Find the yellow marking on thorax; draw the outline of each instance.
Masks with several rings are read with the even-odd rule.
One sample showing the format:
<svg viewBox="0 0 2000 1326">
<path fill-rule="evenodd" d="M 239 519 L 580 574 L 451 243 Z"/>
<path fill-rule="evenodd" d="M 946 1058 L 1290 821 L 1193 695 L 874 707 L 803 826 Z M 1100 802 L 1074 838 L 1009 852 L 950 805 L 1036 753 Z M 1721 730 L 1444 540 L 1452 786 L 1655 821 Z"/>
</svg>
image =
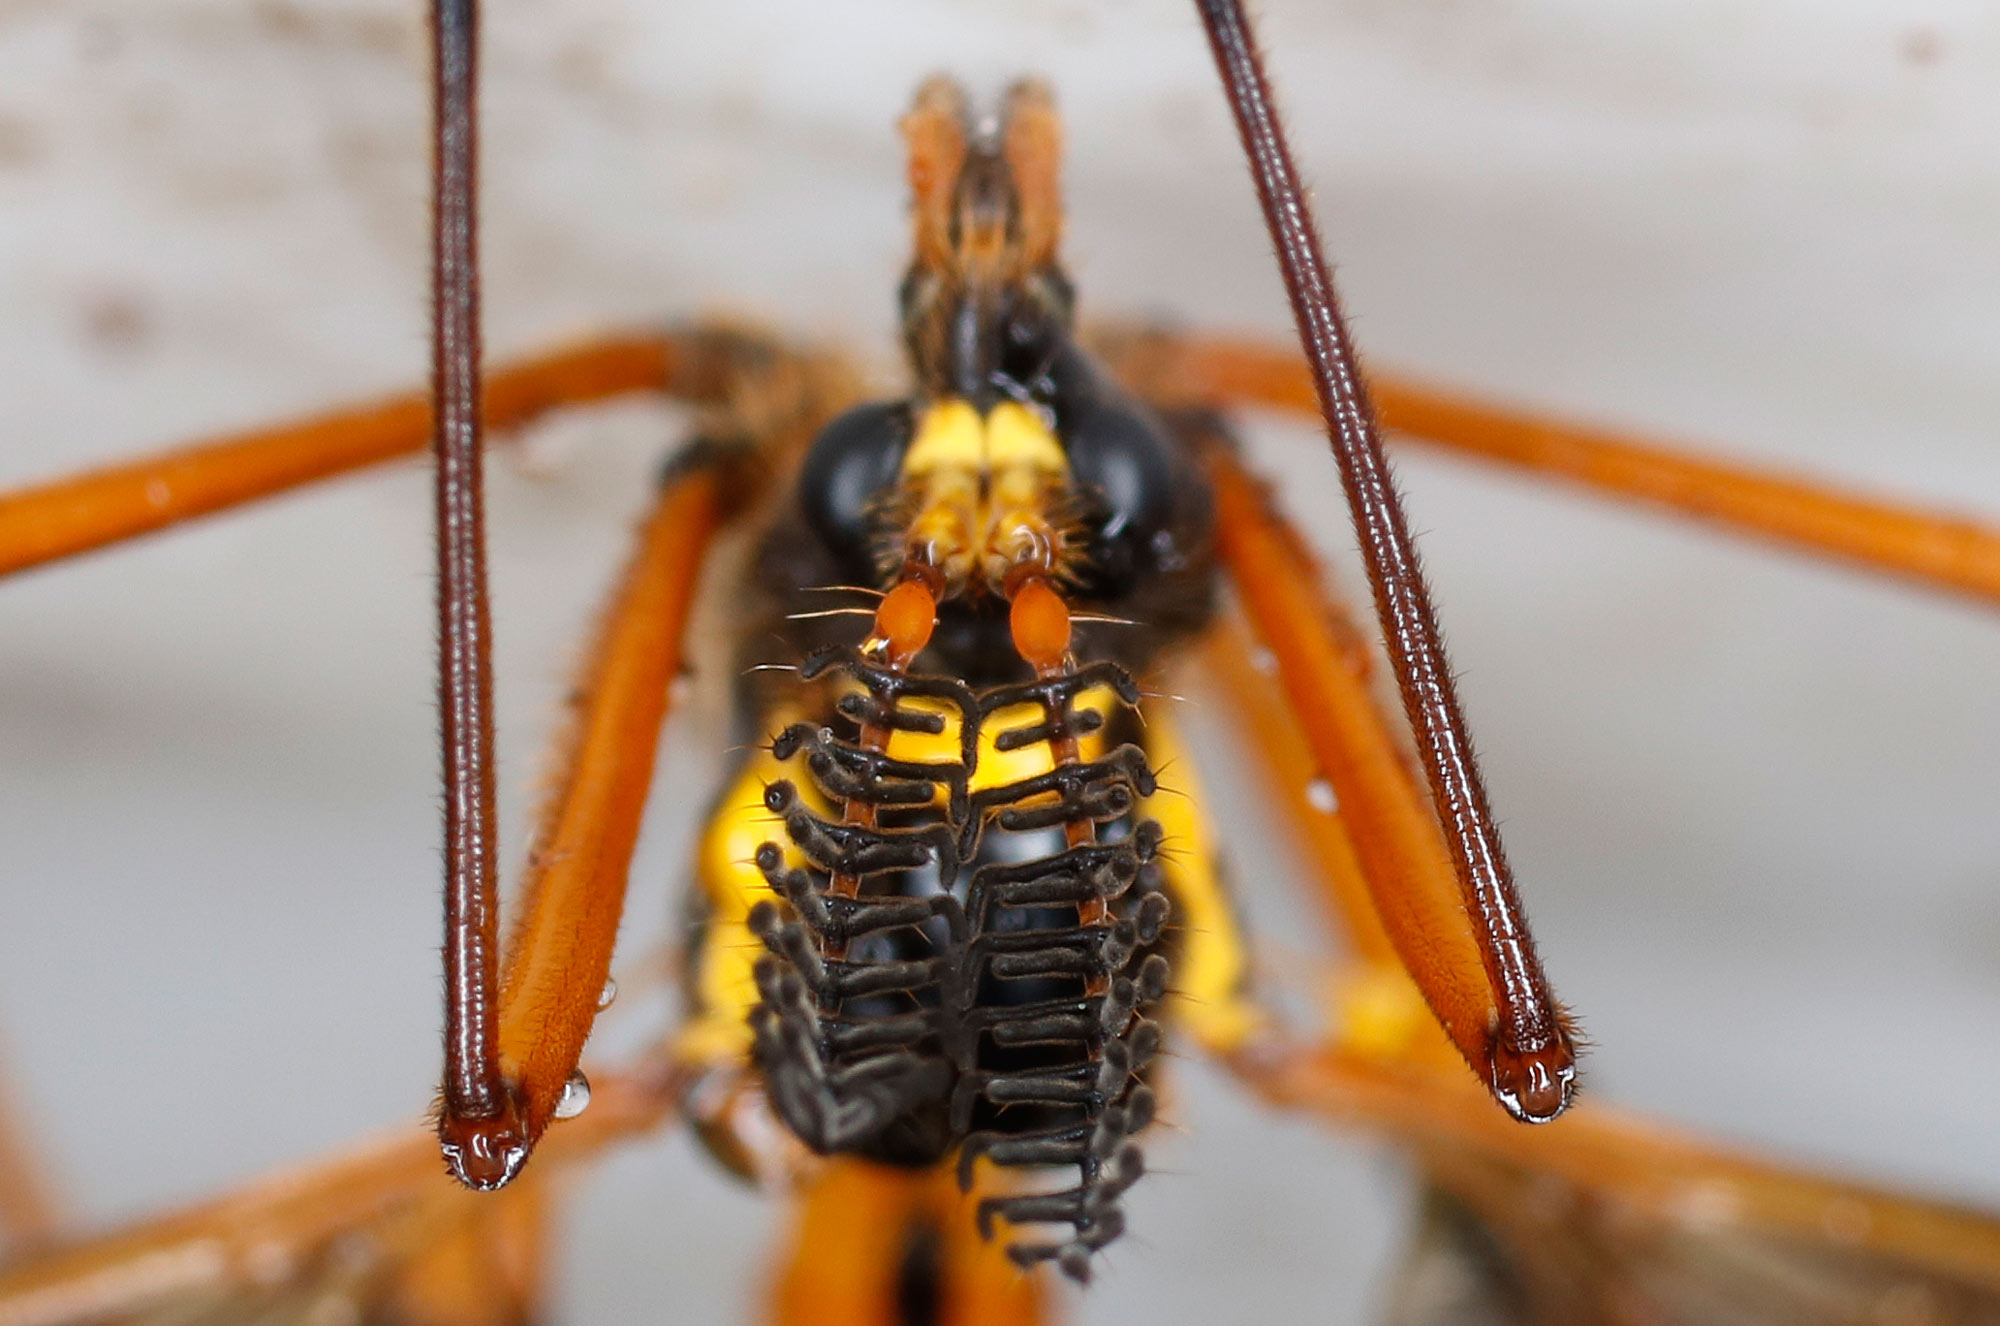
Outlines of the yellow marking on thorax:
<svg viewBox="0 0 2000 1326">
<path fill-rule="evenodd" d="M 901 467 L 901 484 L 917 500 L 902 538 L 907 549 L 942 572 L 951 588 L 961 587 L 977 573 L 996 588 L 1013 566 L 1040 561 L 1053 570 L 1061 557 L 1061 536 L 1053 518 L 1051 494 L 1066 487 L 1070 468 L 1064 447 L 1041 415 L 1017 402 L 1003 402 L 982 416 L 969 402 L 950 397 L 924 409 Z"/>
<path fill-rule="evenodd" d="M 1040 416 L 1026 406 L 1010 401 L 999 404 L 984 416 L 962 398 L 947 398 L 925 408 L 900 468 L 905 478 L 923 478 L 951 470 L 990 474 L 1019 469 L 1037 470 L 1057 476 L 1068 472 L 1068 460 L 1061 443 Z"/>
<path fill-rule="evenodd" d="M 997 475 L 1012 470 L 1035 470 L 1058 475 L 1068 472 L 1068 459 L 1063 447 L 1040 416 L 1024 405 L 1012 401 L 1000 403 L 988 415 L 985 422 L 985 467 Z"/>
<path fill-rule="evenodd" d="M 952 398 L 935 403 L 924 410 L 900 468 L 905 477 L 926 477 L 944 470 L 968 470 L 976 473 L 983 468 L 985 451 L 985 424 L 972 405 L 962 399 Z"/>
</svg>

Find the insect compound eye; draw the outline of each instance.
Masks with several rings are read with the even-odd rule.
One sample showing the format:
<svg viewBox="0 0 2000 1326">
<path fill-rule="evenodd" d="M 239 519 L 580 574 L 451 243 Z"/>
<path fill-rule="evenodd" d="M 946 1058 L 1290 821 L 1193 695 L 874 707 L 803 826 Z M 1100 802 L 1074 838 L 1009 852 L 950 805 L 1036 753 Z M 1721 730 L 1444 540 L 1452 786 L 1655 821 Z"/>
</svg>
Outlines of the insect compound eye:
<svg viewBox="0 0 2000 1326">
<path fill-rule="evenodd" d="M 1088 557 L 1092 593 L 1107 598 L 1130 588 L 1139 577 L 1162 568 L 1162 554 L 1171 554 L 1178 493 L 1183 484 L 1171 447 L 1159 424 L 1140 409 L 1115 399 L 1095 398 L 1077 402 L 1064 412 L 1063 434 L 1073 476 L 1086 495 L 1093 530 Z"/>
<path fill-rule="evenodd" d="M 874 525 L 880 499 L 894 490 L 912 433 L 909 407 L 902 401 L 861 405 L 831 421 L 812 443 L 800 474 L 799 489 L 805 518 L 848 575 L 858 583 L 872 582 L 874 567 Z"/>
</svg>

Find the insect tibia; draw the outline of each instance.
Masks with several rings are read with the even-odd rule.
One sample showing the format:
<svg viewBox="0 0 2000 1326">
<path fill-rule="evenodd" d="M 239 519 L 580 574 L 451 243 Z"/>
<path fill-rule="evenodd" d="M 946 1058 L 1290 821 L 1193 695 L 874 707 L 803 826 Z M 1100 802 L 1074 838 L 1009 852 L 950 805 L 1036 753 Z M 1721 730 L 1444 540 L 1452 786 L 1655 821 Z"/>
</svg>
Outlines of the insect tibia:
<svg viewBox="0 0 2000 1326">
<path fill-rule="evenodd" d="M 1135 812 L 1157 786 L 1145 751 L 1130 743 L 1106 748 L 1107 711 L 1138 693 L 1116 667 L 1067 668 L 1029 684 L 973 692 L 955 681 L 913 677 L 850 650 L 818 655 L 802 672 L 853 682 L 827 724 L 793 723 L 772 740 L 772 755 L 803 768 L 800 779 L 769 784 L 764 804 L 783 824 L 787 844 L 765 843 L 756 864 L 776 897 L 754 907 L 749 925 L 767 951 L 755 970 L 760 999 L 752 1014 L 755 1054 L 776 1111 L 809 1147 L 907 1165 L 935 1165 L 956 1153 L 964 1182 L 980 1162 L 1017 1171 L 1075 1167 L 1074 1181 L 1057 1191 L 1005 1191 L 980 1203 L 980 1226 L 1069 1225 L 1066 1236 L 1014 1241 L 1008 1252 L 1023 1267 L 1053 1260 L 1075 1279 L 1087 1279 L 1089 1256 L 1123 1230 L 1118 1199 L 1144 1170 L 1136 1136 L 1153 1118 L 1153 1096 L 1143 1079 L 1162 1037 L 1145 1013 L 1165 995 L 1169 966 L 1159 950 L 1172 906 L 1157 882 L 1161 829 Z"/>
</svg>

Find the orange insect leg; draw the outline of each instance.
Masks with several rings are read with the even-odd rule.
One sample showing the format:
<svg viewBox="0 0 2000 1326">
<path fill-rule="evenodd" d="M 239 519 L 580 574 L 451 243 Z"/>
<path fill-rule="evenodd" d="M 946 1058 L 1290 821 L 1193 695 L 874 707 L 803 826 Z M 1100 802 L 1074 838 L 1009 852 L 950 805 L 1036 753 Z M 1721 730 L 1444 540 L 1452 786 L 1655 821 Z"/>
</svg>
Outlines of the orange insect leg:
<svg viewBox="0 0 2000 1326">
<path fill-rule="evenodd" d="M 524 911 L 516 923 L 502 975 L 499 1047 L 503 1068 L 521 1097 L 530 1143 L 546 1127 L 574 1071 L 597 1013 L 621 914 L 628 874 L 673 680 L 681 665 L 684 627 L 697 588 L 702 555 L 725 514 L 724 476 L 710 466 L 686 471 L 668 481 L 640 533 L 637 551 L 600 631 L 579 718 L 578 735 L 558 791 L 538 831 L 524 891 Z"/>
<path fill-rule="evenodd" d="M 924 1258 L 925 1292 L 934 1293 L 937 1326 L 1038 1326 L 1049 1318 L 1041 1278 L 1023 1272 L 1007 1258 L 1003 1243 L 979 1238 L 973 1213 L 983 1190 L 961 1195 L 950 1168 L 904 1170 L 850 1158 L 833 1158 L 805 1180 L 792 1231 L 775 1284 L 769 1319 L 773 1326 L 900 1326 L 909 1319 L 902 1296 L 910 1291 L 912 1258 Z"/>
<path fill-rule="evenodd" d="M 0 575 L 97 548 L 317 480 L 423 449 L 430 439 L 431 417 L 428 394 L 415 393 L 289 425 L 196 444 L 0 496 Z M 485 396 L 484 419 L 495 430 L 519 425 L 553 408 L 640 390 L 664 390 L 673 380 L 682 348 L 670 337 L 632 337 L 600 341 L 510 365 L 490 375 Z"/>
<path fill-rule="evenodd" d="M 1447 1166 L 1452 1148 L 1508 1163 L 1527 1173 L 1611 1198 L 1637 1214 L 1673 1227 L 1786 1234 L 1809 1246 L 1862 1249 L 1990 1289 L 2000 1290 L 2000 1222 L 1985 1213 L 1910 1198 L 1794 1169 L 1694 1140 L 1667 1127 L 1586 1100 L 1556 1129 L 1520 1129 L 1494 1113 L 1459 1075 L 1333 1051 L 1298 1053 L 1231 1065 L 1253 1088 L 1274 1104 L 1315 1113 L 1340 1124 L 1363 1126 L 1436 1156 Z"/>
<path fill-rule="evenodd" d="M 409 1252 L 420 1255 L 425 1237 L 459 1212 L 480 1209 L 496 1199 L 462 1189 L 443 1173 L 434 1140 L 401 1127 L 392 1136 L 327 1160 L 289 1169 L 199 1206 L 75 1244 L 48 1256 L 0 1269 L 0 1321 L 19 1326 L 115 1319 L 187 1295 L 216 1296 L 235 1292 L 269 1292 L 274 1268 L 306 1267 L 340 1236 L 360 1230 L 413 1242 Z M 547 1140 L 540 1177 L 565 1164 L 592 1156 L 619 1138 L 656 1127 L 668 1116 L 684 1084 L 671 1074 L 655 1072 L 600 1076 L 590 1112 Z"/>
<path fill-rule="evenodd" d="M 1494 1113 L 1481 1095 L 1456 1072 L 1444 1072 L 1425 1040 L 1384 1045 L 1377 1038 L 1356 1038 L 1349 1027 L 1342 1048 L 1239 1057 L 1231 1066 L 1271 1102 L 1320 1114 L 1340 1124 L 1365 1126 L 1414 1147 L 1434 1165 L 1437 1179 L 1456 1191 L 1460 1172 L 1452 1157 L 1471 1155 L 1502 1163 L 1525 1175 L 1561 1180 L 1667 1224 L 1781 1232 L 1808 1244 L 1832 1239 L 2000 1290 L 2000 1225 L 1992 1217 L 1807 1174 L 1698 1142 L 1658 1125 L 1587 1100 L 1571 1111 L 1561 1129 L 1524 1131 Z M 1301 791 L 1318 772 L 1307 741 L 1250 657 L 1233 623 L 1211 633 L 1203 658 L 1246 723 L 1263 769 L 1278 782 L 1289 818 L 1311 844 L 1317 873 L 1364 962 L 1379 961 L 1387 942 L 1362 881 L 1349 871 L 1347 806 L 1330 815 Z M 1546 1192 L 1513 1193 L 1520 1203 L 1547 1202 Z"/>
<path fill-rule="evenodd" d="M 1306 850 L 1334 931 L 1366 962 L 1397 962 L 1396 953 L 1367 889 L 1353 835 L 1338 805 L 1314 804 L 1313 782 L 1324 774 L 1298 731 L 1294 716 L 1253 653 L 1256 647 L 1241 619 L 1233 617 L 1211 630 L 1202 642 L 1202 663 L 1212 681 L 1211 691 L 1230 706 L 1255 755 L 1256 768 L 1285 808 Z M 1353 641 L 1352 664 L 1366 678 L 1366 658 Z"/>
<path fill-rule="evenodd" d="M 1321 590 L 1306 551 L 1268 509 L 1266 497 L 1232 461 L 1211 466 L 1218 500 L 1218 549 L 1257 634 L 1276 658 L 1279 680 L 1300 732 L 1337 800 L 1380 925 L 1452 1043 L 1478 1074 L 1487 1075 L 1498 1009 L 1444 843 L 1427 802 L 1418 794 L 1373 703 L 1350 626 L 1340 622 Z"/>
<path fill-rule="evenodd" d="M 1688 454 L 1670 445 L 1485 402 L 1393 374 L 1371 373 L 1368 381 L 1384 427 L 1406 439 L 1513 467 L 1566 478 L 1598 492 L 1677 512 L 1747 535 L 1992 602 L 2000 602 L 2000 528 L 1960 515 L 1887 503 L 1798 476 Z M 1113 354 L 1133 372 L 1160 384 L 1170 398 L 1217 405 L 1256 404 L 1316 418 L 1319 409 L 1311 380 L 1296 350 L 1244 340 L 1200 338 L 1160 341 L 1142 337 L 1115 341 Z"/>
</svg>

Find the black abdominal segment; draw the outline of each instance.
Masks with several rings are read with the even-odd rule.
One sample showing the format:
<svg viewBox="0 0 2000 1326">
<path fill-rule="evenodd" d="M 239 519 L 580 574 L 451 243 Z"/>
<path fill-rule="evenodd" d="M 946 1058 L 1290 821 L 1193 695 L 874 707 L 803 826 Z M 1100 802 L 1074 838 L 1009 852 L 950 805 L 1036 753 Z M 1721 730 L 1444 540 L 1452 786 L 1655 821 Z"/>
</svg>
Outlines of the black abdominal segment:
<svg viewBox="0 0 2000 1326">
<path fill-rule="evenodd" d="M 797 724 L 776 736 L 774 753 L 798 764 L 814 798 L 789 781 L 771 784 L 765 802 L 808 867 L 790 870 L 775 842 L 761 849 L 757 864 L 785 904 L 759 903 L 750 924 L 769 951 L 756 970 L 761 1003 L 752 1013 L 756 1055 L 775 1109 L 811 1148 L 915 1166 L 956 1156 L 966 1185 L 979 1158 L 1011 1168 L 1076 1167 L 1076 1182 L 1058 1190 L 987 1198 L 978 1215 L 983 1232 L 995 1223 L 1069 1225 L 1066 1235 L 1012 1243 L 1010 1253 L 1023 1267 L 1054 1259 L 1074 1278 L 1087 1278 L 1090 1254 L 1123 1231 L 1118 1199 L 1144 1169 L 1136 1134 L 1150 1122 L 1155 1102 L 1141 1075 L 1159 1046 L 1159 1028 L 1143 1014 L 1165 994 L 1168 960 L 1158 951 L 1170 908 L 1154 864 L 1161 832 L 1134 810 L 1156 787 L 1144 750 L 1129 743 L 1007 784 L 979 786 L 975 769 L 981 731 L 998 711 L 1033 704 L 1041 717 L 996 734 L 1002 751 L 1052 741 L 1054 750 L 1106 725 L 1078 696 L 1106 686 L 1129 708 L 1139 693 L 1121 667 L 1099 663 L 1026 684 L 975 690 L 955 680 L 912 676 L 877 667 L 849 648 L 814 655 L 804 677 L 844 677 L 856 683 L 827 725 Z M 959 759 L 938 764 L 893 760 L 855 740 L 862 728 L 943 733 L 942 707 L 958 714 Z M 857 881 L 854 897 L 836 896 L 834 878 Z M 1102 903 L 1103 923 L 1083 922 Z M 821 816 L 810 800 L 838 808 Z"/>
</svg>

